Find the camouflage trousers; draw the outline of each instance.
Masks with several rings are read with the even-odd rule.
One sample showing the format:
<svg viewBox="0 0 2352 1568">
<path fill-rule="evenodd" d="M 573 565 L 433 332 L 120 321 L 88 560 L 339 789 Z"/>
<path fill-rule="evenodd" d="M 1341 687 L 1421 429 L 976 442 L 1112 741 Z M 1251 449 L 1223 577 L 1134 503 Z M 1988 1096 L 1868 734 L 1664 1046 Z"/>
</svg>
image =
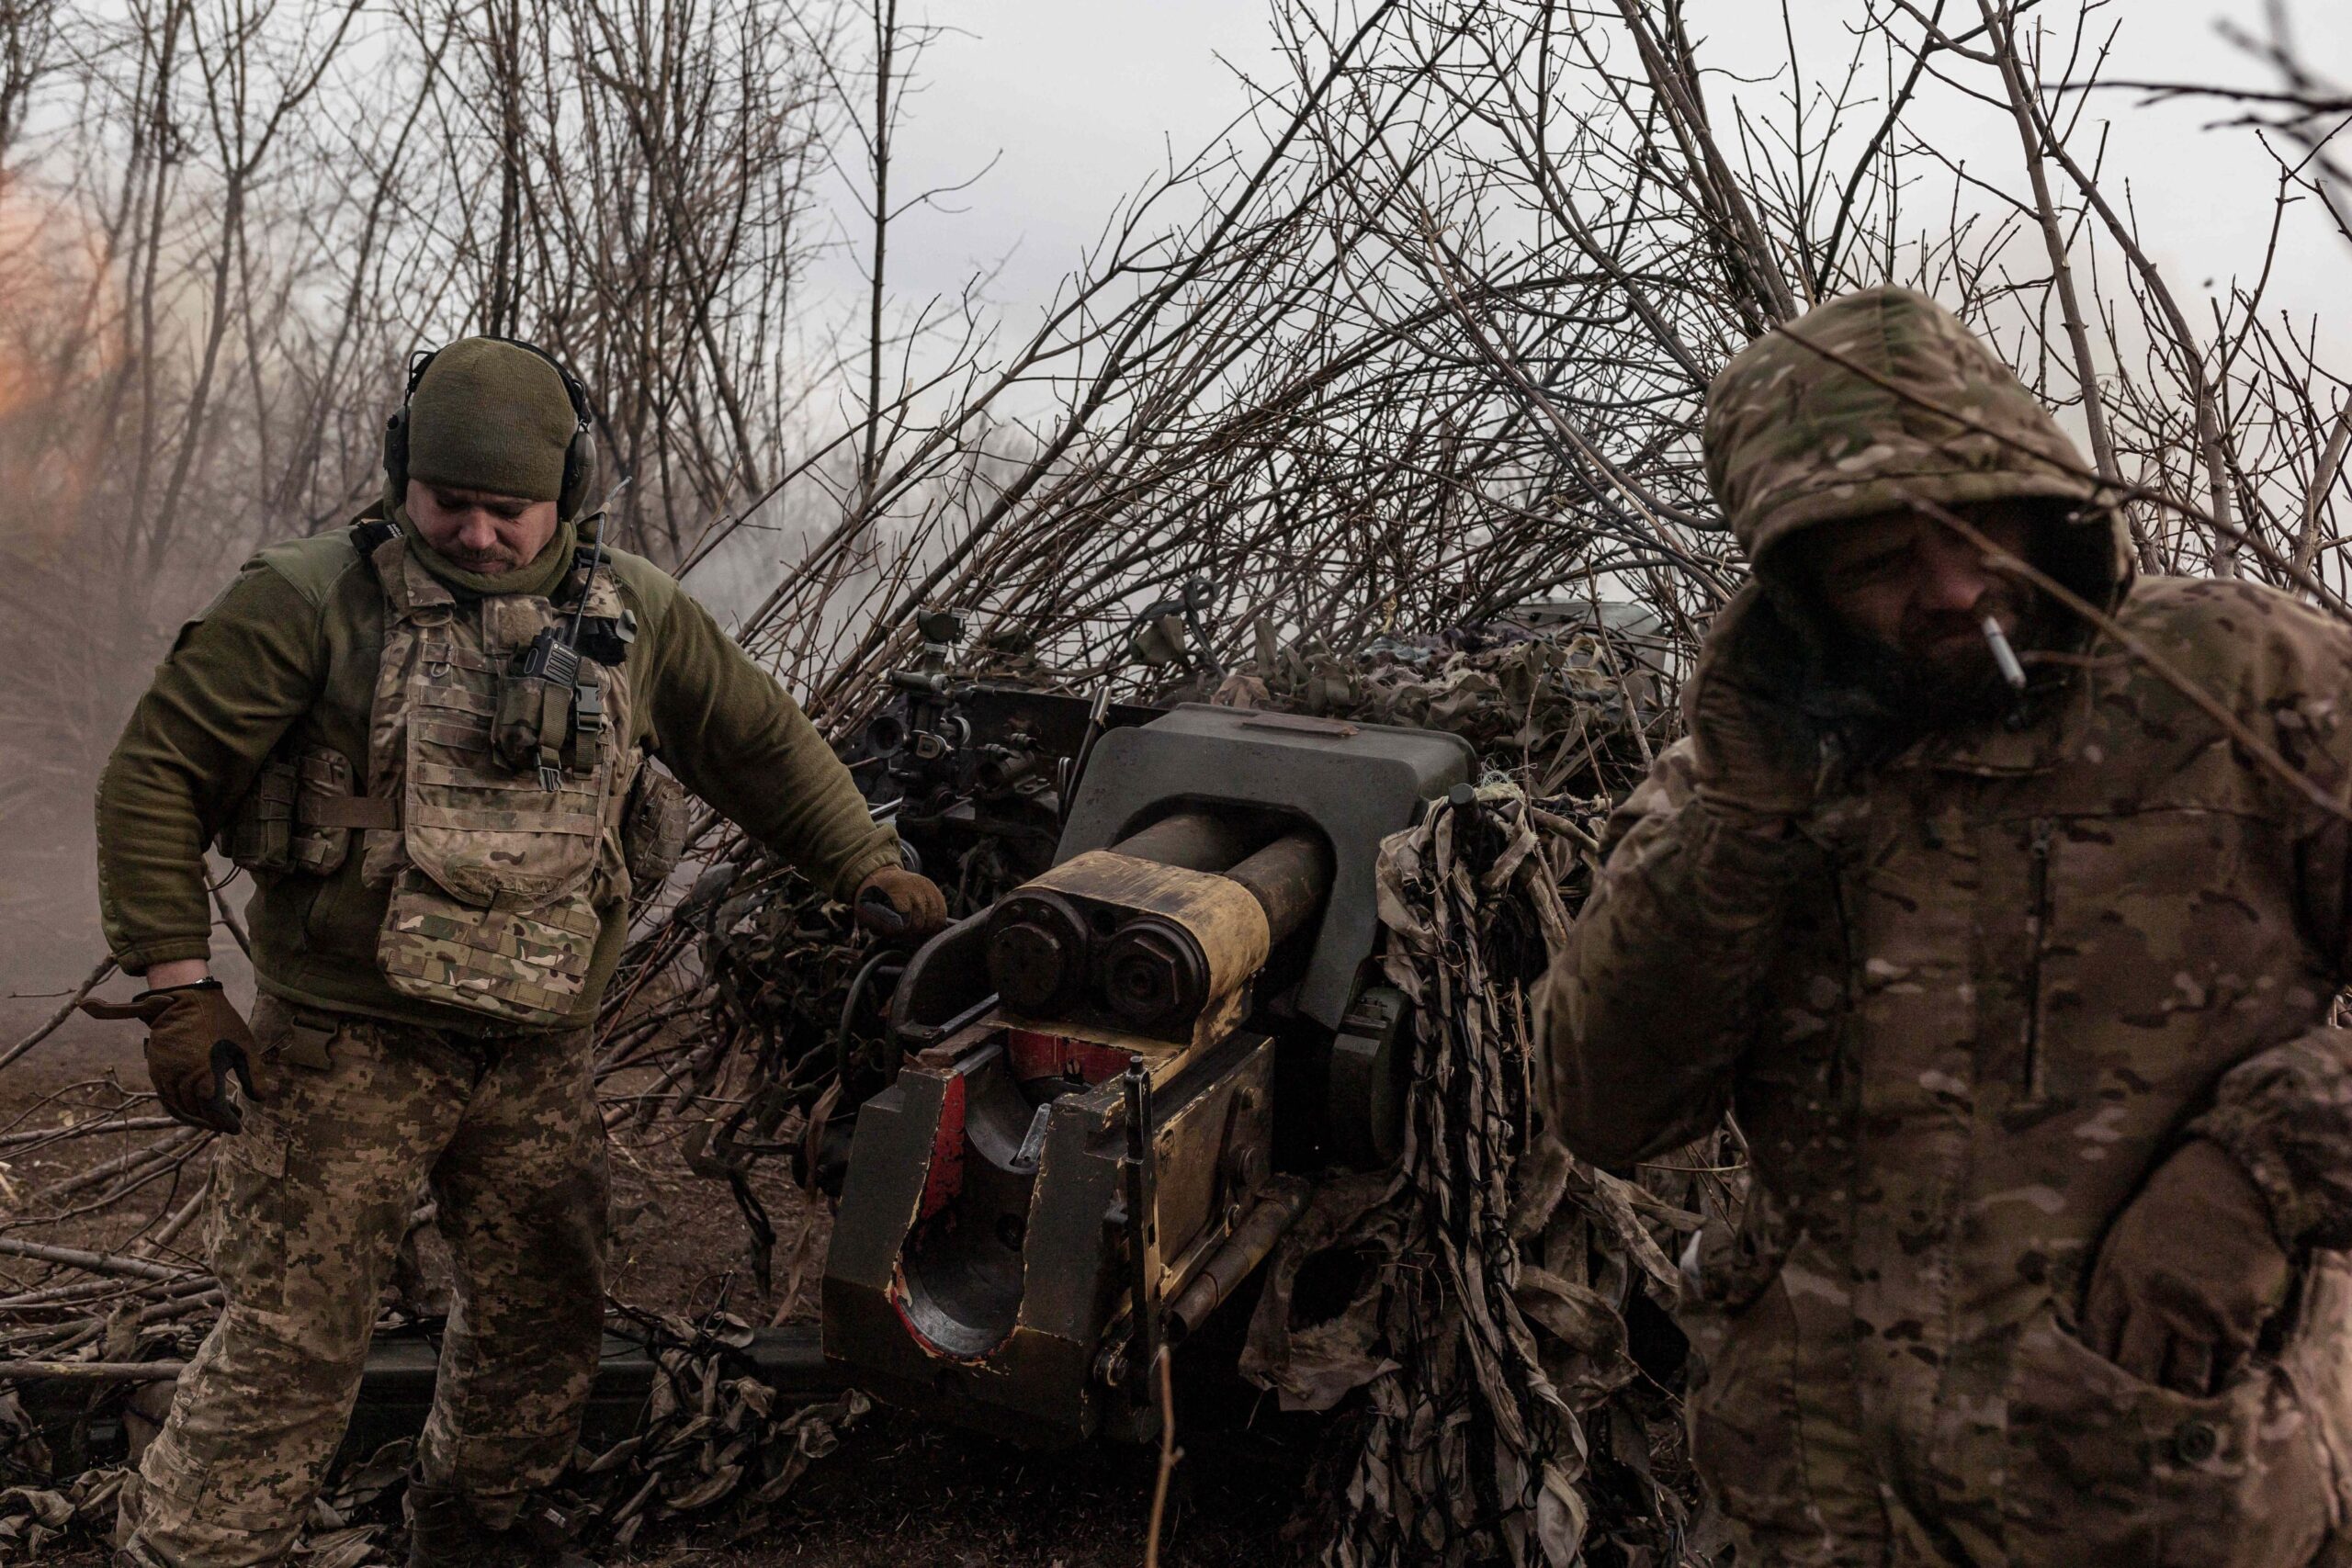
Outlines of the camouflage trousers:
<svg viewBox="0 0 2352 1568">
<path fill-rule="evenodd" d="M 117 1540 L 133 1560 L 175 1568 L 234 1568 L 280 1560 L 291 1547 L 347 1425 L 384 1285 L 421 1191 L 428 1183 L 455 1262 L 455 1295 L 416 1468 L 423 1480 L 463 1493 L 493 1529 L 511 1523 L 529 1491 L 552 1480 L 569 1458 L 600 1348 L 609 1177 L 585 1032 L 480 1036 L 342 1015 L 296 1014 L 266 996 L 254 1010 L 259 1105 L 247 1106 L 243 1133 L 217 1143 L 209 1217 L 211 1258 L 227 1305 L 179 1383 L 164 1427 L 141 1458 L 138 1484 L 127 1488 Z M 321 1062 L 313 1023 L 328 1026 L 323 1066 Z"/>
</svg>

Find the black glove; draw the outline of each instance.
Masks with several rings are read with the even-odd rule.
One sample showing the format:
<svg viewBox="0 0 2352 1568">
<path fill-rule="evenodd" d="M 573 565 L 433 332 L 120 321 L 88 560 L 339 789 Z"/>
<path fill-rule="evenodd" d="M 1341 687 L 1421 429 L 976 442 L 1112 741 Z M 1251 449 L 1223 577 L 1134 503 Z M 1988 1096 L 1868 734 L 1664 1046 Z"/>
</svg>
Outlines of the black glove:
<svg viewBox="0 0 2352 1568">
<path fill-rule="evenodd" d="M 943 892 L 929 878 L 902 867 L 888 866 L 875 872 L 861 884 L 853 900 L 853 912 L 858 925 L 885 937 L 921 940 L 936 932 L 946 924 L 946 905 Z"/>
<path fill-rule="evenodd" d="M 2165 1163 L 2111 1226 L 2096 1260 L 2086 1299 L 2083 1337 L 2091 1348 L 2136 1377 L 2193 1396 L 2207 1397 L 2230 1381 L 2286 1299 L 2292 1273 L 2290 1258 L 2275 1238 L 2263 1196 L 2234 1159 L 2217 1145 L 2201 1139 L 2187 1143 Z"/>
<path fill-rule="evenodd" d="M 247 1023 L 227 998 L 219 980 L 209 978 L 193 984 L 143 992 L 128 1004 L 86 1000 L 80 1005 L 85 1014 L 103 1020 L 138 1019 L 148 1025 L 145 1055 L 150 1078 L 166 1113 L 186 1124 L 227 1134 L 240 1132 L 243 1113 L 228 1096 L 228 1077 L 233 1071 L 248 1100 L 259 1101 L 249 1070 L 255 1044 Z"/>
</svg>

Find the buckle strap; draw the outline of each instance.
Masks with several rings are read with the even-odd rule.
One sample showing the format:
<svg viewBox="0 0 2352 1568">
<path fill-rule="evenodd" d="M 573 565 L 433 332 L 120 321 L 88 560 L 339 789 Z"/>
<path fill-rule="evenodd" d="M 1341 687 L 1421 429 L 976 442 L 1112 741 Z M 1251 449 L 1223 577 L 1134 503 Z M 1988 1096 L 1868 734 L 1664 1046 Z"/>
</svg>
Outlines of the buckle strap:
<svg viewBox="0 0 2352 1568">
<path fill-rule="evenodd" d="M 329 829 L 393 829 L 401 827 L 399 803 L 392 798 L 364 795 L 323 796 L 303 795 L 296 801 L 295 818 L 301 825 Z"/>
<path fill-rule="evenodd" d="M 363 558 L 370 558 L 380 546 L 400 534 L 399 525 L 387 517 L 363 517 L 352 525 L 350 533 L 355 547 Z"/>
</svg>

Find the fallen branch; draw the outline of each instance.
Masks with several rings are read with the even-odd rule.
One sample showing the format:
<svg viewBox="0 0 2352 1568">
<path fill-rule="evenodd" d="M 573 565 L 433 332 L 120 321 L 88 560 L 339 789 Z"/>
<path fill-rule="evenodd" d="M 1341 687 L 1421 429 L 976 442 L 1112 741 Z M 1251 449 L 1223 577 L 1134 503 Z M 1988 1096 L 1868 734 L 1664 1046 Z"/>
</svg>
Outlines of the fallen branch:
<svg viewBox="0 0 2352 1568">
<path fill-rule="evenodd" d="M 0 1360 L 0 1382 L 57 1381 L 116 1383 L 175 1381 L 190 1363 L 183 1360 L 163 1360 L 144 1362 L 80 1362 L 28 1359 L 25 1360 Z"/>
<path fill-rule="evenodd" d="M 74 1248 L 0 1237 L 0 1256 L 14 1256 L 100 1272 L 174 1283 L 198 1275 L 193 1269 L 169 1267 L 133 1258 Z"/>
</svg>

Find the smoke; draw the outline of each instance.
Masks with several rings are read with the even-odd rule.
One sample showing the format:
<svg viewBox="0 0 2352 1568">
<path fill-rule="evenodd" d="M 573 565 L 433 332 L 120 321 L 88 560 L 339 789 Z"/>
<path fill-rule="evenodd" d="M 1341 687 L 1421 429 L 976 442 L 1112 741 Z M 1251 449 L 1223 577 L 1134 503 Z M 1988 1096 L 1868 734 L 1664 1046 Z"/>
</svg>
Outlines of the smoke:
<svg viewBox="0 0 2352 1568">
<path fill-rule="evenodd" d="M 0 178 L 0 991 L 46 991 L 62 976 L 84 974 L 103 950 L 96 917 L 89 784 L 103 726 L 130 698 L 126 687 L 153 652 L 142 640 L 134 653 L 108 631 L 117 597 L 106 573 L 106 552 L 90 540 L 103 460 L 94 437 L 93 404 L 120 365 L 120 337 L 100 329 L 122 310 L 121 289 L 75 205 L 22 175 Z"/>
<path fill-rule="evenodd" d="M 97 323 L 120 311 L 119 288 L 102 264 L 97 243 L 73 205 L 41 190 L 25 177 L 0 179 L 0 550 L 13 566 L 53 564 L 74 535 L 86 508 L 96 460 L 86 412 L 92 389 L 113 371 L 119 358 L 119 337 L 96 331 Z"/>
</svg>

